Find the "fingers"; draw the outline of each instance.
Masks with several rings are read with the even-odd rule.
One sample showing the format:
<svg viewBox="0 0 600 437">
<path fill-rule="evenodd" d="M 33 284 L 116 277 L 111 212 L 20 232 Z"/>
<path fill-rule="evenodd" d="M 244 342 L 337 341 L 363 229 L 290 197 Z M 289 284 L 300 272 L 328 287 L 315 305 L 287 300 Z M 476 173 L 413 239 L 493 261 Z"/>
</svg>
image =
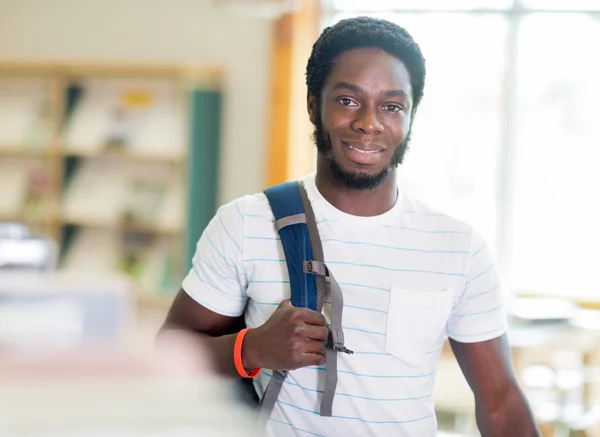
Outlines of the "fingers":
<svg viewBox="0 0 600 437">
<path fill-rule="evenodd" d="M 329 334 L 329 330 L 326 326 L 322 326 L 306 325 L 305 332 L 308 339 L 317 341 L 326 342 Z"/>
<path fill-rule="evenodd" d="M 296 308 L 297 311 L 293 315 L 304 322 L 311 325 L 322 326 L 326 325 L 326 321 L 324 316 L 320 313 L 307 308 Z M 278 309 L 280 308 L 293 307 L 290 299 L 285 299 L 279 304 Z"/>
<path fill-rule="evenodd" d="M 279 304 L 278 308 L 282 308 L 290 306 L 292 306 L 291 304 L 291 300 L 289 299 L 285 299 Z"/>
<path fill-rule="evenodd" d="M 326 343 L 322 341 L 306 339 L 304 343 L 304 353 L 312 353 L 325 354 L 325 345 Z"/>
<path fill-rule="evenodd" d="M 326 358 L 324 354 L 325 353 L 314 353 L 308 352 L 303 355 L 303 361 L 301 367 L 320 365 L 324 364 L 326 362 Z"/>
<path fill-rule="evenodd" d="M 326 359 L 325 353 L 325 349 L 326 341 L 310 339 L 306 339 L 303 343 L 303 349 L 304 349 L 302 366 L 306 366 L 321 365 L 325 363 Z M 311 327 L 314 332 L 315 328 L 318 332 L 319 328 L 320 327 Z M 317 335 L 326 337 L 322 331 Z M 328 331 L 326 327 L 322 327 L 327 331 Z"/>
<path fill-rule="evenodd" d="M 302 312 L 302 318 L 305 323 L 310 325 L 321 326 L 326 326 L 326 321 L 325 317 L 320 313 L 303 307 Z"/>
</svg>

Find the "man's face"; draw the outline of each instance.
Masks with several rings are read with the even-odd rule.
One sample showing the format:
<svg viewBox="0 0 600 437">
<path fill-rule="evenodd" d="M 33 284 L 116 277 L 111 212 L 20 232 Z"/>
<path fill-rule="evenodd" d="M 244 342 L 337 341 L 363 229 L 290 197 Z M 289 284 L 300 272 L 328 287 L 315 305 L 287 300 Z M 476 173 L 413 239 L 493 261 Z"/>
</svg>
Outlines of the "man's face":
<svg viewBox="0 0 600 437">
<path fill-rule="evenodd" d="M 311 120 L 315 127 L 315 141 L 320 154 L 328 164 L 335 179 L 350 189 L 372 189 L 383 183 L 390 171 L 401 163 L 409 141 L 412 107 L 412 90 L 408 71 L 401 61 L 382 50 L 374 48 L 358 48 L 341 53 L 336 59 L 333 67 L 323 86 L 320 102 L 313 96 L 309 96 L 308 107 Z"/>
</svg>

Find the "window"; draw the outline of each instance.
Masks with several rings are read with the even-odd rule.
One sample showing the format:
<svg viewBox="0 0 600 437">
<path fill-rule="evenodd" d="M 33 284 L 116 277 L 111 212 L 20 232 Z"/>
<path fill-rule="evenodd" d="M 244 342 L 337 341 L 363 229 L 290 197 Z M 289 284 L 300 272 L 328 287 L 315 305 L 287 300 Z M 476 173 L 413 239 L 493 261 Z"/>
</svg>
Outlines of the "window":
<svg viewBox="0 0 600 437">
<path fill-rule="evenodd" d="M 583 294 L 594 286 L 593 273 L 600 259 L 593 250 L 600 244 L 600 132 L 596 127 L 598 111 L 595 104 L 600 101 L 600 58 L 594 54 L 600 41 L 600 0 L 563 1 L 529 0 L 400 1 L 371 0 L 367 2 L 332 0 L 324 14 L 324 26 L 350 16 L 369 15 L 388 19 L 405 27 L 421 46 L 427 61 L 428 73 L 424 98 L 415 120 L 411 145 L 401 172 L 401 182 L 422 199 L 475 226 L 496 250 L 509 292 L 534 291 L 557 294 Z"/>
<path fill-rule="evenodd" d="M 533 10 L 543 10 L 582 11 L 600 11 L 600 2 L 597 0 L 521 0 L 522 5 Z"/>
<path fill-rule="evenodd" d="M 445 0 L 369 0 L 368 2 L 352 0 L 333 0 L 333 8 L 338 11 L 366 11 L 370 12 L 381 11 L 406 10 L 429 10 L 433 11 L 446 10 L 458 10 L 462 11 L 466 10 L 483 9 L 508 9 L 512 4 L 513 0 L 455 0 L 451 1 Z"/>
<path fill-rule="evenodd" d="M 600 259 L 596 251 L 600 244 L 600 134 L 597 127 L 600 97 L 600 59 L 589 52 L 600 40 L 600 20 L 587 14 L 532 14 L 524 17 L 520 26 L 517 60 L 518 89 L 516 134 L 515 185 L 511 238 L 512 244 L 511 267 L 513 280 L 522 288 L 533 289 L 541 288 L 558 292 L 562 290 L 584 291 L 595 285 L 595 275 Z"/>
</svg>

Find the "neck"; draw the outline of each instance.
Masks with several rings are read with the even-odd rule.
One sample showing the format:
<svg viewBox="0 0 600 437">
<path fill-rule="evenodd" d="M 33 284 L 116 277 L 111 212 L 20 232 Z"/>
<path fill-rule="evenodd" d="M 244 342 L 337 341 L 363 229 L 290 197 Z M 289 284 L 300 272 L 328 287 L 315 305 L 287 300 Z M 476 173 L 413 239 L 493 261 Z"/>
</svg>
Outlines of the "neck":
<svg viewBox="0 0 600 437">
<path fill-rule="evenodd" d="M 394 205 L 397 199 L 397 194 L 398 190 L 397 186 L 396 169 L 391 170 L 383 183 L 379 186 L 372 190 L 353 190 L 346 187 L 334 179 L 329 169 L 327 162 L 319 157 L 317 161 L 317 169 L 315 181 L 318 190 L 325 199 L 336 208 L 348 214 L 359 216 L 374 216 L 382 214 L 390 210 Z"/>
</svg>

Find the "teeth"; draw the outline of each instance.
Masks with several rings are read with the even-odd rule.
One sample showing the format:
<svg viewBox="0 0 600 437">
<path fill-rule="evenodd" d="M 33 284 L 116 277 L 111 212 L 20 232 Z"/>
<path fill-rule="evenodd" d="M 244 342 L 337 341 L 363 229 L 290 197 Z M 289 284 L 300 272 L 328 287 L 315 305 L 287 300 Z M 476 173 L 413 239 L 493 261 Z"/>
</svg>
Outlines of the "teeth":
<svg viewBox="0 0 600 437">
<path fill-rule="evenodd" d="M 351 149 L 359 152 L 365 154 L 370 154 L 379 152 L 379 150 L 364 150 L 356 148 L 347 143 L 344 143 L 345 145 Z"/>
</svg>

